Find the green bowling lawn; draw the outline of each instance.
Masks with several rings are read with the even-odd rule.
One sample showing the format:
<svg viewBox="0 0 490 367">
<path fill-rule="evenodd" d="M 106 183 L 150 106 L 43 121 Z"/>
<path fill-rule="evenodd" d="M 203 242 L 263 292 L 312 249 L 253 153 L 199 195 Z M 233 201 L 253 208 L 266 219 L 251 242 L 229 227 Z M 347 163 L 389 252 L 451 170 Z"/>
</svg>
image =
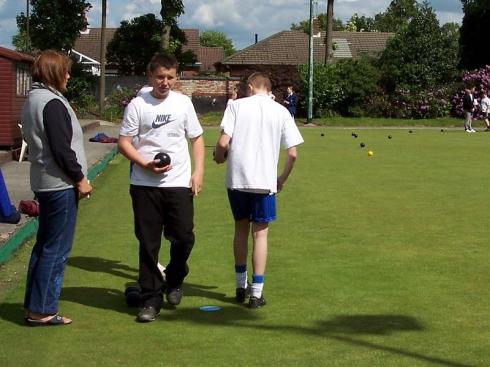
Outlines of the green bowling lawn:
<svg viewBox="0 0 490 367">
<path fill-rule="evenodd" d="M 93 197 L 81 203 L 75 245 L 66 272 L 61 301 L 61 312 L 75 320 L 67 327 L 30 328 L 23 325 L 22 303 L 26 264 L 32 242 L 26 246 L 0 272 L 3 300 L 0 306 L 0 365 L 5 366 L 417 366 L 490 366 L 490 360 L 490 208 L 490 133 L 466 134 L 460 130 L 420 129 L 355 129 L 318 128 L 302 130 L 306 142 L 299 150 L 297 165 L 283 192 L 278 195 L 278 220 L 271 225 L 268 270 L 266 274 L 265 294 L 268 304 L 257 311 L 233 303 L 234 279 L 231 242 L 233 225 L 224 188 L 224 166 L 217 166 L 210 158 L 218 129 L 206 130 L 207 162 L 204 191 L 195 199 L 196 245 L 190 260 L 191 271 L 184 286 L 185 294 L 182 304 L 175 309 L 165 308 L 156 322 L 141 325 L 134 321 L 137 310 L 126 307 L 123 294 L 126 285 L 135 282 L 137 277 L 137 243 L 133 234 L 132 213 L 128 191 L 128 162 L 119 155 L 96 181 Z M 222 310 L 207 314 L 198 309 L 202 305 L 220 305 Z M 162 263 L 169 257 L 166 243 L 161 254 Z M 368 149 L 375 154 L 368 158 Z M 350 136 L 354 130 L 359 138 Z"/>
</svg>

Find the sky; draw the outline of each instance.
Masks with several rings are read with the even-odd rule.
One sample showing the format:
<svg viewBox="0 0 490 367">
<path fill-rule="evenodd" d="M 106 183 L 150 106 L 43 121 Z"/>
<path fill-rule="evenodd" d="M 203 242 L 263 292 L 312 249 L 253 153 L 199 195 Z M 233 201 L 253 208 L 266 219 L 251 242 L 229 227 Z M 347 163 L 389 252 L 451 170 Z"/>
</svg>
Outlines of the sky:
<svg viewBox="0 0 490 367">
<path fill-rule="evenodd" d="M 179 28 L 196 28 L 201 31 L 210 30 L 224 32 L 232 41 L 235 49 L 239 50 L 254 43 L 256 33 L 259 40 L 263 39 L 283 30 L 289 30 L 292 23 L 296 23 L 309 18 L 309 0 L 184 0 L 185 14 L 178 19 Z M 122 20 L 130 20 L 135 17 L 148 13 L 160 14 L 161 0 L 107 0 L 107 27 L 118 27 Z M 346 22 L 355 12 L 360 16 L 373 17 L 376 13 L 384 12 L 391 0 L 334 0 L 334 16 Z M 17 29 L 15 17 L 22 12 L 26 12 L 26 0 L 0 0 L 0 46 L 12 48 L 12 36 L 17 33 Z M 461 24 L 463 14 L 460 0 L 430 0 L 429 3 L 435 11 L 441 24 L 449 22 L 456 22 Z M 102 0 L 88 0 L 93 6 L 88 14 L 89 27 L 100 27 Z M 318 13 L 326 13 L 326 0 L 321 0 L 316 7 Z"/>
</svg>

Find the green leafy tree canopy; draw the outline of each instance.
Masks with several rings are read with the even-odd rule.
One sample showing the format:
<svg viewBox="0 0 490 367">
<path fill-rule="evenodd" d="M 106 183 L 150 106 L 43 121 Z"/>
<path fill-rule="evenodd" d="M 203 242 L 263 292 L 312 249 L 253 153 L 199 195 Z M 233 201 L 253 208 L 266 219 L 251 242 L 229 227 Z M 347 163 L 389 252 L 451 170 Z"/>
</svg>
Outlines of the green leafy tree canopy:
<svg viewBox="0 0 490 367">
<path fill-rule="evenodd" d="M 463 10 L 464 14 L 460 32 L 459 45 L 460 67 L 467 70 L 480 68 L 490 64 L 490 50 L 486 45 L 485 39 L 488 32 L 488 21 L 490 18 L 490 2 L 487 0 L 462 0 Z"/>
<path fill-rule="evenodd" d="M 161 9 L 160 14 L 162 18 L 162 27 L 161 34 L 160 51 L 169 50 L 170 44 L 171 30 L 178 28 L 177 22 L 177 18 L 184 13 L 184 6 L 182 0 L 161 0 Z"/>
<path fill-rule="evenodd" d="M 457 55 L 457 49 L 447 49 L 451 44 L 443 33 L 435 14 L 432 8 L 425 2 L 417 8 L 417 12 L 412 18 L 406 27 L 402 28 L 396 36 L 389 41 L 386 48 L 383 52 L 379 61 L 383 76 L 384 85 L 388 92 L 401 89 L 412 90 L 425 90 L 454 80 L 456 75 Z"/>
<path fill-rule="evenodd" d="M 200 38 L 200 45 L 206 47 L 223 47 L 226 56 L 229 56 L 236 52 L 233 46 L 232 41 L 228 38 L 226 36 L 223 32 L 209 30 L 201 33 Z"/>
<path fill-rule="evenodd" d="M 308 34 L 309 34 L 309 20 L 304 20 L 297 23 L 299 24 L 293 23 L 291 25 L 290 30 L 300 30 Z M 321 30 L 325 30 L 327 27 L 327 14 L 325 13 L 320 13 L 317 18 L 319 22 L 320 28 Z M 332 23 L 333 31 L 341 31 L 345 30 L 343 23 L 340 19 L 334 18 L 333 19 Z"/>
<path fill-rule="evenodd" d="M 118 65 L 120 73 L 124 75 L 144 75 L 145 73 L 147 64 L 153 55 L 160 50 L 160 38 L 164 23 L 153 14 L 146 14 L 139 17 L 134 18 L 130 21 L 122 21 L 120 26 L 115 33 L 113 38 L 107 47 L 107 59 L 109 63 L 114 63 Z M 176 26 L 173 26 L 170 33 L 171 41 L 166 51 L 174 53 L 181 65 L 194 63 L 198 60 L 192 51 L 182 52 L 182 47 L 186 42 L 185 33 Z"/>
<path fill-rule="evenodd" d="M 29 32 L 30 40 L 26 40 L 27 28 L 27 16 L 23 13 L 16 17 L 19 34 L 13 38 L 16 44 L 20 47 L 32 47 L 39 50 L 52 49 L 63 50 L 67 51 L 71 50 L 76 40 L 79 36 L 79 32 L 89 26 L 85 13 L 93 6 L 84 0 L 30 0 L 32 11 L 29 18 Z"/>
<path fill-rule="evenodd" d="M 393 32 L 395 33 L 407 26 L 410 21 L 418 12 L 418 4 L 417 0 L 392 0 L 386 11 L 382 13 L 375 15 L 375 30 L 382 32 Z"/>
</svg>

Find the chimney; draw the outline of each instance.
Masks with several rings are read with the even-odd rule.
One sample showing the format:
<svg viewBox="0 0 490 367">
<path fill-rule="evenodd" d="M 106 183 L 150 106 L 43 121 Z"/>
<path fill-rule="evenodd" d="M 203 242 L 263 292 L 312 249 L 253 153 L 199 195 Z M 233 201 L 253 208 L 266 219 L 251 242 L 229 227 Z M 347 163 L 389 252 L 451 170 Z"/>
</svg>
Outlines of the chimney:
<svg viewBox="0 0 490 367">
<path fill-rule="evenodd" d="M 259 43 L 258 42 L 258 35 L 256 32 L 255 37 L 255 44 Z"/>
</svg>

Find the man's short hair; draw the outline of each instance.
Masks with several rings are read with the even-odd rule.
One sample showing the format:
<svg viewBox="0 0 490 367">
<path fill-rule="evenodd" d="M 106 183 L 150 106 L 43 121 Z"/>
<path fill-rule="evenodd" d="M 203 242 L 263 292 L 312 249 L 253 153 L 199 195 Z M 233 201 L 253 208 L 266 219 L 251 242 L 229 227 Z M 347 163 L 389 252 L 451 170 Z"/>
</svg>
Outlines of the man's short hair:
<svg viewBox="0 0 490 367">
<path fill-rule="evenodd" d="M 162 67 L 166 69 L 178 69 L 178 63 L 177 59 L 174 55 L 163 53 L 156 53 L 152 58 L 149 63 L 146 70 L 152 73 L 159 67 Z"/>
<path fill-rule="evenodd" d="M 271 90 L 271 82 L 269 77 L 266 73 L 260 72 L 255 72 L 248 77 L 247 82 L 247 83 L 251 85 L 255 88 L 261 89 L 265 89 L 269 91 Z"/>
</svg>

